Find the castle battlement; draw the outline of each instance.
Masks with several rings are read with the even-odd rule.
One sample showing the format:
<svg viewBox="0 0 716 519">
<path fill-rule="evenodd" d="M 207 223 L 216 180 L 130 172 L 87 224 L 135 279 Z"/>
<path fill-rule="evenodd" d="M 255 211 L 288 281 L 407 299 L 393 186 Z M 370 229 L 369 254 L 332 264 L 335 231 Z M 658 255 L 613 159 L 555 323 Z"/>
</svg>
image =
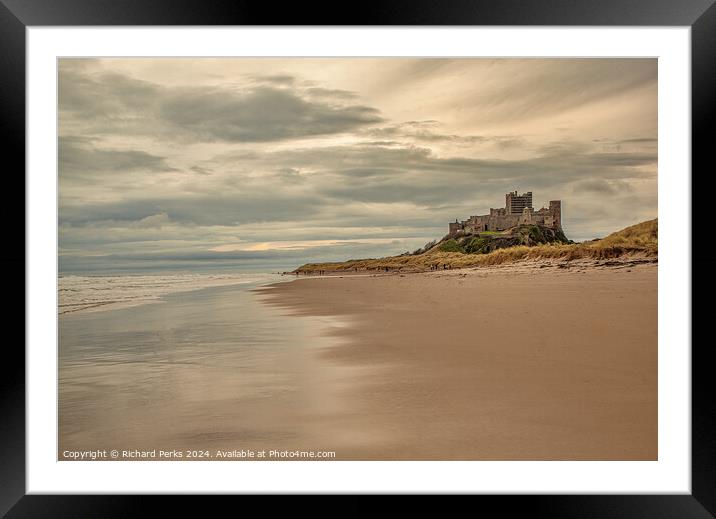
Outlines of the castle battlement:
<svg viewBox="0 0 716 519">
<path fill-rule="evenodd" d="M 490 208 L 490 213 L 486 215 L 471 216 L 466 220 L 461 222 L 457 220 L 449 224 L 449 235 L 468 234 L 473 234 L 486 231 L 503 231 L 521 224 L 535 224 L 554 229 L 561 229 L 561 200 L 554 200 L 549 202 L 549 207 L 540 209 L 535 211 L 532 205 L 532 191 L 520 195 L 516 191 L 505 194 L 505 208 Z"/>
</svg>

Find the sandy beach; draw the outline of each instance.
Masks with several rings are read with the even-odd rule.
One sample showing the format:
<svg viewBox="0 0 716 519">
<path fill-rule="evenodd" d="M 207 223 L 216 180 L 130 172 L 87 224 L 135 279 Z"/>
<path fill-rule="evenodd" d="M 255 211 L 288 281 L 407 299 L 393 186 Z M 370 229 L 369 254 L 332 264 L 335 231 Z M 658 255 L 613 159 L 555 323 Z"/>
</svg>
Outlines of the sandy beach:
<svg viewBox="0 0 716 519">
<path fill-rule="evenodd" d="M 326 389 L 340 402 L 331 413 L 314 417 L 313 426 L 324 433 L 340 459 L 406 460 L 657 460 L 657 266 L 653 263 L 615 266 L 573 263 L 567 268 L 556 263 L 528 263 L 508 266 L 393 275 L 351 275 L 302 278 L 260 290 L 259 298 L 291 315 L 334 316 L 343 326 L 333 328 L 334 344 L 316 352 L 327 367 L 353 368 L 351 378 Z"/>
</svg>

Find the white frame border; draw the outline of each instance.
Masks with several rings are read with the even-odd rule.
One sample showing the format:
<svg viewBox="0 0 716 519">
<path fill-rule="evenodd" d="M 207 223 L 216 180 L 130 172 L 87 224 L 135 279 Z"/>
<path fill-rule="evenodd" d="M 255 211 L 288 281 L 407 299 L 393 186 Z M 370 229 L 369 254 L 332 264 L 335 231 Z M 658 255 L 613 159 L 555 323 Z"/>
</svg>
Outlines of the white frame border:
<svg viewBox="0 0 716 519">
<path fill-rule="evenodd" d="M 690 52 L 691 32 L 689 27 L 562 27 L 304 28 L 213 27 L 209 28 L 134 27 L 124 28 L 27 27 L 27 35 L 27 330 L 26 370 L 27 391 L 27 493 L 119 493 L 356 492 L 593 493 L 691 493 L 691 447 L 690 220 L 675 215 L 691 214 Z M 521 462 L 514 461 L 414 462 L 77 462 L 56 460 L 57 395 L 56 320 L 57 227 L 56 130 L 56 59 L 74 56 L 276 56 L 569 57 L 659 57 L 659 211 L 661 242 L 659 262 L 659 379 L 659 460 L 650 462 Z"/>
</svg>

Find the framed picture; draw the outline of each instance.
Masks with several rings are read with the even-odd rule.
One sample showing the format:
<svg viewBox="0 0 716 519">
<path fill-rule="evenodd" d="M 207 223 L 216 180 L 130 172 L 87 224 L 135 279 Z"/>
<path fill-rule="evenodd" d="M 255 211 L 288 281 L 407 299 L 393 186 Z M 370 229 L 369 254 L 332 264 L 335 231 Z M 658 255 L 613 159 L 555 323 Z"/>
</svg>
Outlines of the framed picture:
<svg viewBox="0 0 716 519">
<path fill-rule="evenodd" d="M 4 131 L 8 153 L 26 173 L 13 190 L 26 192 L 27 207 L 5 206 L 8 222 L 25 213 L 25 231 L 11 224 L 7 250 L 7 270 L 25 271 L 25 351 L 15 347 L 4 379 L 0 511 L 10 517 L 36 516 L 51 508 L 55 517 L 128 515 L 145 506 L 137 494 L 370 493 L 449 493 L 491 495 L 550 517 L 707 517 L 714 512 L 714 424 L 707 397 L 713 388 L 703 342 L 691 340 L 691 226 L 706 222 L 707 203 L 692 204 L 690 170 L 705 169 L 708 131 L 712 124 L 716 11 L 711 2 L 632 2 L 455 2 L 449 8 L 411 2 L 367 7 L 349 17 L 314 8 L 274 13 L 248 6 L 162 1 L 139 7 L 104 1 L 5 1 L 0 9 Z"/>
</svg>

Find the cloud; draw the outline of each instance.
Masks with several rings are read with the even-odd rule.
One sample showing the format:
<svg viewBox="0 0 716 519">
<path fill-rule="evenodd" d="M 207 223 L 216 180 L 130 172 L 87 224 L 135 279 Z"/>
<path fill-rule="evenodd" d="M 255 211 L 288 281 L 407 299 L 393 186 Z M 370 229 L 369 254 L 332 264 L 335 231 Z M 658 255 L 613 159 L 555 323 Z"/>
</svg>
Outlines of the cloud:
<svg viewBox="0 0 716 519">
<path fill-rule="evenodd" d="M 61 112 L 60 123 L 68 115 L 86 118 L 119 118 L 135 116 L 144 110 L 151 109 L 161 98 L 164 89 L 154 83 L 136 79 L 117 73 L 92 74 L 88 69 L 88 65 L 80 66 L 80 60 L 60 60 L 58 83 L 58 108 Z"/>
<path fill-rule="evenodd" d="M 140 220 L 135 224 L 137 227 L 144 228 L 162 227 L 170 223 L 170 220 L 167 213 L 159 213 L 154 215 L 148 216 Z"/>
<path fill-rule="evenodd" d="M 624 139 L 618 142 L 625 144 L 633 143 L 642 144 L 656 144 L 659 140 L 655 138 L 632 138 L 630 139 Z"/>
<path fill-rule="evenodd" d="M 287 74 L 275 74 L 273 75 L 261 75 L 253 76 L 252 79 L 257 82 L 262 83 L 266 83 L 274 85 L 283 86 L 293 86 L 296 80 L 294 76 Z"/>
<path fill-rule="evenodd" d="M 655 164 L 655 153 L 602 153 L 592 146 L 565 146 L 559 143 L 552 146 L 546 146 L 542 155 L 529 159 L 513 160 L 478 159 L 463 157 L 440 157 L 423 147 L 339 146 L 275 152 L 258 157 L 242 155 L 220 157 L 224 161 L 258 161 L 276 168 L 292 166 L 313 172 L 304 178 L 313 185 L 316 192 L 330 198 L 383 203 L 407 201 L 422 205 L 436 205 L 448 201 L 453 204 L 482 197 L 489 192 L 501 195 L 510 190 L 522 186 L 549 189 L 571 182 L 595 177 L 611 179 L 640 178 L 651 174 L 640 169 Z"/>
<path fill-rule="evenodd" d="M 510 81 L 492 81 L 490 75 L 480 76 L 482 82 L 474 88 L 472 95 L 468 94 L 461 98 L 460 106 L 479 112 L 484 120 L 524 119 L 557 114 L 620 96 L 647 86 L 657 86 L 657 61 L 653 59 L 596 59 L 574 59 L 520 60 L 502 59 L 492 61 L 491 76 L 498 78 L 508 76 Z"/>
<path fill-rule="evenodd" d="M 192 171 L 198 174 L 203 175 L 210 175 L 212 172 L 212 170 L 208 168 L 197 165 L 195 165 L 188 168 Z"/>
<path fill-rule="evenodd" d="M 406 224 L 413 227 L 438 226 L 450 213 L 459 218 L 461 211 L 485 211 L 502 203 L 505 192 L 515 189 L 532 190 L 546 199 L 578 193 L 593 193 L 616 188 L 625 180 L 650 178 L 651 172 L 642 169 L 655 161 L 654 154 L 600 153 L 591 149 L 551 147 L 552 153 L 525 160 L 488 160 L 459 157 L 438 157 L 427 148 L 360 146 L 353 145 L 283 150 L 261 154 L 243 153 L 222 155 L 211 161 L 211 168 L 219 172 L 201 183 L 202 191 L 172 191 L 164 183 L 162 190 L 137 188 L 137 194 L 128 199 L 109 201 L 103 195 L 95 202 L 86 198 L 79 204 L 63 203 L 59 221 L 77 224 L 101 220 L 133 222 L 161 214 L 174 222 L 193 225 L 229 225 L 322 219 L 334 226 L 355 224 L 393 226 Z M 239 162 L 251 173 L 247 176 L 226 173 Z M 567 191 L 569 185 L 577 186 Z"/>
<path fill-rule="evenodd" d="M 626 181 L 616 180 L 608 180 L 600 178 L 594 178 L 592 179 L 584 180 L 577 182 L 572 185 L 572 189 L 576 193 L 582 192 L 593 193 L 600 195 L 609 195 L 634 192 L 633 186 Z"/>
<path fill-rule="evenodd" d="M 158 156 L 139 150 L 102 149 L 94 147 L 92 140 L 79 137 L 64 137 L 60 136 L 58 144 L 58 161 L 59 173 L 62 178 L 67 178 L 81 174 L 111 172 L 109 173 L 140 171 L 153 172 L 177 170 L 168 165 L 165 157 Z"/>
<path fill-rule="evenodd" d="M 239 243 L 226 244 L 208 249 L 213 252 L 257 251 L 305 250 L 311 248 L 330 246 L 341 244 L 355 244 L 359 245 L 372 244 L 395 244 L 401 242 L 392 238 L 384 238 L 382 239 L 327 239 L 321 240 L 317 239 L 313 240 L 296 240 L 269 242 L 258 242 L 249 244 Z"/>
<path fill-rule="evenodd" d="M 470 135 L 461 135 L 440 133 L 434 130 L 435 125 L 429 124 L 424 124 L 427 122 L 408 122 L 394 125 L 367 129 L 364 133 L 370 137 L 380 139 L 397 137 L 406 138 L 417 141 L 430 143 L 431 142 L 449 142 L 469 146 L 480 142 L 484 142 L 488 139 L 482 136 Z"/>
<path fill-rule="evenodd" d="M 265 142 L 345 132 L 366 125 L 383 121 L 376 109 L 361 105 L 338 106 L 304 99 L 294 92 L 272 88 L 257 88 L 246 93 L 233 93 L 219 90 L 211 91 L 193 89 L 170 94 L 161 104 L 159 112 L 161 118 L 205 141 L 221 140 L 231 142 Z"/>
<path fill-rule="evenodd" d="M 404 142 L 409 141 L 424 145 L 445 143 L 465 148 L 474 148 L 479 145 L 486 144 L 493 145 L 502 150 L 526 146 L 527 142 L 523 136 L 515 135 L 479 135 L 446 133 L 441 130 L 441 124 L 434 120 L 426 120 L 422 121 L 409 121 L 391 125 L 365 128 L 361 133 L 373 138 L 383 139 L 390 138 L 399 139 Z M 391 141 L 381 141 L 387 143 Z"/>
<path fill-rule="evenodd" d="M 60 66 L 59 89 L 60 130 L 62 134 L 83 129 L 97 135 L 111 134 L 159 135 L 164 139 L 213 142 L 269 142 L 342 133 L 384 121 L 377 109 L 369 106 L 342 103 L 351 97 L 345 91 L 311 88 L 306 91 L 299 89 L 277 88 L 276 85 L 291 86 L 294 80 L 289 76 L 266 76 L 261 78 L 264 83 L 243 88 L 215 87 L 192 88 L 163 86 L 117 73 L 92 73 L 62 61 Z"/>
<path fill-rule="evenodd" d="M 355 99 L 358 97 L 356 93 L 350 91 L 338 89 L 330 89 L 317 87 L 306 88 L 305 93 L 311 96 L 327 98 L 332 98 L 344 100 L 350 100 Z"/>
<path fill-rule="evenodd" d="M 109 272 L 145 270 L 211 268 L 253 268 L 264 271 L 268 269 L 277 270 L 291 270 L 304 261 L 318 261 L 322 260 L 335 261 L 351 258 L 364 257 L 379 257 L 389 254 L 398 254 L 422 246 L 425 242 L 423 238 L 394 239 L 372 243 L 368 241 L 340 241 L 316 246 L 263 250 L 246 250 L 221 252 L 204 250 L 123 252 L 115 252 L 98 255 L 75 253 L 61 253 L 59 257 L 59 267 L 61 272 L 73 272 L 104 271 Z"/>
<path fill-rule="evenodd" d="M 320 205 L 315 196 L 309 194 L 292 196 L 284 192 L 266 192 L 256 189 L 255 191 L 235 192 L 228 191 L 224 196 L 210 196 L 203 194 L 185 194 L 180 196 L 174 193 L 165 195 L 160 192 L 146 193 L 143 198 L 135 197 L 113 201 L 84 202 L 77 204 L 64 203 L 60 209 L 60 223 L 80 224 L 108 220 L 123 222 L 129 225 L 157 214 L 166 214 L 171 221 L 187 225 L 232 225 L 309 218 L 319 211 Z"/>
</svg>

